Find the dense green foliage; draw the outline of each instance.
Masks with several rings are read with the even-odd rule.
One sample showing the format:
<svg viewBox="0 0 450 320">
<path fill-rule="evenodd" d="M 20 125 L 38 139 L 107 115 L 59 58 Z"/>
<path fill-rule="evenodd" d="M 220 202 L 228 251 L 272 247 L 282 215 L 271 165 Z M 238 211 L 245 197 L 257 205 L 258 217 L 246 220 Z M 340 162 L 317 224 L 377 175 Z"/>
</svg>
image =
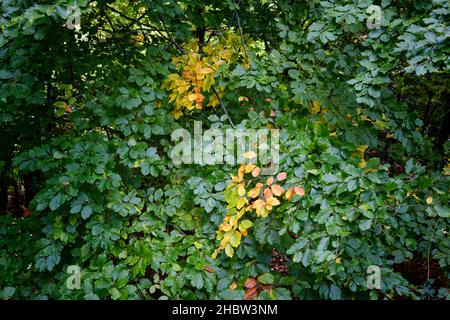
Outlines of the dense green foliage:
<svg viewBox="0 0 450 320">
<path fill-rule="evenodd" d="M 252 0 L 246 1 L 143 1 L 3 0 L 0 5 L 0 122 L 2 143 L 0 153 L 0 298 L 27 299 L 244 299 L 354 299 L 448 297 L 448 288 L 431 287 L 432 276 L 422 285 L 410 283 L 395 267 L 418 256 L 437 262 L 446 278 L 450 272 L 448 135 L 449 131 L 449 1 L 399 1 L 287 1 Z M 253 129 L 280 128 L 280 171 L 288 174 L 281 186 L 301 185 L 305 193 L 280 202 L 266 217 L 246 214 L 252 224 L 230 258 L 221 251 L 214 260 L 211 256 L 219 244 L 215 234 L 231 207 L 225 191 L 240 165 L 174 165 L 168 154 L 174 145 L 170 134 L 177 128 L 193 129 L 193 120 L 202 121 L 204 127 Z M 193 60 L 218 67 L 197 71 L 205 74 L 204 84 L 189 83 L 195 90 L 196 107 L 168 97 L 174 92 L 170 81 L 181 81 Z M 365 270 L 371 265 L 381 266 L 381 290 L 368 290 Z M 69 265 L 81 267 L 81 289 L 71 289 L 66 285 Z M 80 30 L 65 26 L 74 3 L 81 9 Z M 376 28 L 367 27 L 370 5 L 379 5 L 381 17 Z M 282 256 L 283 273 L 273 266 L 273 251 Z M 20 188 L 25 192 L 23 203 L 19 203 Z M 8 206 L 8 193 L 17 202 Z"/>
</svg>

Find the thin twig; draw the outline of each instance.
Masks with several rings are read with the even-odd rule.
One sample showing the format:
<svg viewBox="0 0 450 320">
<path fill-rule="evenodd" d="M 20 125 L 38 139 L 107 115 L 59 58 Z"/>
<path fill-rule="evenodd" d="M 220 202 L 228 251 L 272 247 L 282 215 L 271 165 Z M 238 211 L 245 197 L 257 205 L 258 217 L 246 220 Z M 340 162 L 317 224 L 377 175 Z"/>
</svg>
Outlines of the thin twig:
<svg viewBox="0 0 450 320">
<path fill-rule="evenodd" d="M 171 41 L 175 46 L 178 50 L 185 54 L 186 53 L 184 49 L 179 45 L 178 44 L 170 33 L 166 27 L 163 17 L 160 15 L 159 17 L 164 29 Z"/>
<path fill-rule="evenodd" d="M 228 25 L 230 28 L 233 23 L 233 21 L 237 14 L 237 13 L 234 9 L 233 14 L 229 23 Z M 241 1 L 242 0 L 238 0 L 236 4 L 239 6 Z"/>
<path fill-rule="evenodd" d="M 436 230 L 437 225 L 440 219 L 441 218 L 438 218 L 434 226 L 432 235 L 430 239 L 429 238 L 429 243 L 427 253 L 427 281 L 429 280 L 430 276 L 430 259 L 431 243 L 434 237 Z"/>
<path fill-rule="evenodd" d="M 214 93 L 218 100 L 224 112 L 230 123 L 234 130 L 235 127 L 233 122 L 230 117 L 226 108 L 218 93 L 214 87 L 215 86 L 211 86 L 211 89 L 213 93 Z"/>
<path fill-rule="evenodd" d="M 246 56 L 248 56 L 247 49 L 245 42 L 243 33 L 240 22 L 239 16 L 235 10 L 236 15 L 237 23 L 241 38 L 241 40 L 244 50 Z"/>
</svg>

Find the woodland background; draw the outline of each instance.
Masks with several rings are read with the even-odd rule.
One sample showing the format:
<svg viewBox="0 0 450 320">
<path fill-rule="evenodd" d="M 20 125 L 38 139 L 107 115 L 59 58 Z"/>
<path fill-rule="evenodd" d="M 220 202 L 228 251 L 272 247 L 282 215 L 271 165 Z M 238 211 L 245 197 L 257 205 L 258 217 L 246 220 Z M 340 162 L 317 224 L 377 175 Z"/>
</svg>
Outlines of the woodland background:
<svg viewBox="0 0 450 320">
<path fill-rule="evenodd" d="M 444 0 L 412 1 L 316 1 L 261 0 L 193 1 L 176 0 L 134 1 L 49 1 L 3 0 L 0 5 L 0 299 L 445 299 L 449 297 L 449 145 L 449 2 Z M 254 166 L 222 165 L 218 166 L 174 165 L 168 155 L 173 145 L 169 135 L 177 128 L 192 128 L 193 120 L 202 121 L 204 127 L 253 129 L 280 128 L 280 172 L 267 181 Z M 381 289 L 368 290 L 365 271 L 373 264 L 381 268 Z M 68 266 L 80 267 L 80 289 L 68 288 Z M 78 29 L 69 27 L 76 9 L 82 18 Z"/>
</svg>

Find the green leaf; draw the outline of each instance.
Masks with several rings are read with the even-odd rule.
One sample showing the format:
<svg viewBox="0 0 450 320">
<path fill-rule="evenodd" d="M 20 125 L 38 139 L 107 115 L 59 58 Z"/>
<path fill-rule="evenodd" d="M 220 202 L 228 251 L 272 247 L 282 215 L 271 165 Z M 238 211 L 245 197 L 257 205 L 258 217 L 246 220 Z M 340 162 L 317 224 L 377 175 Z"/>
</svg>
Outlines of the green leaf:
<svg viewBox="0 0 450 320">
<path fill-rule="evenodd" d="M 192 286 L 197 287 L 195 288 L 199 289 L 203 288 L 204 282 L 203 277 L 201 273 L 195 273 L 191 281 Z"/>
<path fill-rule="evenodd" d="M 371 219 L 367 219 L 363 220 L 359 225 L 359 228 L 363 231 L 369 230 L 371 228 L 373 220 Z"/>
<path fill-rule="evenodd" d="M 84 206 L 81 212 L 81 215 L 83 219 L 87 219 L 92 213 L 92 209 L 89 205 L 85 205 L 87 206 Z"/>
<path fill-rule="evenodd" d="M 121 295 L 121 293 L 118 289 L 114 287 L 109 290 L 109 294 L 110 293 L 113 300 L 117 300 L 120 299 Z"/>
<path fill-rule="evenodd" d="M 6 70 L 0 70 L 0 79 L 6 80 L 12 78 L 13 76 L 14 75 L 10 72 Z"/>
<path fill-rule="evenodd" d="M 274 282 L 274 278 L 272 274 L 268 273 L 265 273 L 258 277 L 258 282 L 262 283 L 263 284 L 272 284 Z"/>
<path fill-rule="evenodd" d="M 347 187 L 348 191 L 352 192 L 353 191 L 357 188 L 357 181 L 355 180 L 350 180 L 347 185 Z"/>
<path fill-rule="evenodd" d="M 440 217 L 447 218 L 449 218 L 450 216 L 450 211 L 448 207 L 446 207 L 439 205 L 435 205 L 434 208 L 437 213 Z"/>
<path fill-rule="evenodd" d="M 176 272 L 182 271 L 181 270 L 181 268 L 177 263 L 173 263 L 172 266 L 172 270 Z"/>
<path fill-rule="evenodd" d="M 335 300 L 339 300 L 341 297 L 341 291 L 339 287 L 334 284 L 333 283 L 330 287 L 330 294 L 329 292 L 330 299 Z"/>
<path fill-rule="evenodd" d="M 50 202 L 49 206 L 52 211 L 53 211 L 59 208 L 61 204 L 62 200 L 62 195 L 63 194 L 59 193 L 53 197 Z"/>
<path fill-rule="evenodd" d="M 246 230 L 252 226 L 252 222 L 251 221 L 246 219 L 246 220 L 241 221 L 239 225 L 239 230 L 242 231 Z"/>
<path fill-rule="evenodd" d="M 8 299 L 13 296 L 16 290 L 14 287 L 4 287 L 2 291 L 2 298 L 7 299 Z"/>
</svg>

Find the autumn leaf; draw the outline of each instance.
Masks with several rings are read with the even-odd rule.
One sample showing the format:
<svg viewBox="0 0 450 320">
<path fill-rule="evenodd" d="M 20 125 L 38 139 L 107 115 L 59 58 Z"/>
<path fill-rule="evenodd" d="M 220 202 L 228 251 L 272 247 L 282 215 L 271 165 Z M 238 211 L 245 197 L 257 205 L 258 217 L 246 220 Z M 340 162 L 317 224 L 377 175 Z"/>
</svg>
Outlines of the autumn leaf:
<svg viewBox="0 0 450 320">
<path fill-rule="evenodd" d="M 27 217 L 31 215 L 31 211 L 26 207 L 24 207 L 23 212 L 23 217 Z"/>
<path fill-rule="evenodd" d="M 247 194 L 250 198 L 254 198 L 258 197 L 258 196 L 260 192 L 261 188 L 255 187 L 251 189 L 250 189 Z"/>
<path fill-rule="evenodd" d="M 293 189 L 296 194 L 302 197 L 305 195 L 305 190 L 303 188 L 296 186 L 295 185 Z"/>
<path fill-rule="evenodd" d="M 263 193 L 264 193 L 264 197 L 267 201 L 267 199 L 272 197 L 273 195 L 273 193 L 271 189 L 269 188 L 265 188 L 265 189 Z"/>
<path fill-rule="evenodd" d="M 293 188 L 291 188 L 287 190 L 285 194 L 285 197 L 289 202 L 292 198 L 294 193 Z"/>
<path fill-rule="evenodd" d="M 242 197 L 243 196 L 245 195 L 245 187 L 244 183 L 240 183 L 238 186 L 238 195 Z"/>
<path fill-rule="evenodd" d="M 253 172 L 251 171 L 256 168 L 256 165 L 252 164 L 247 164 L 245 167 L 245 173 Z"/>
<path fill-rule="evenodd" d="M 212 273 L 215 271 L 209 266 L 204 266 L 204 268 L 203 269 L 207 272 Z"/>
<path fill-rule="evenodd" d="M 255 167 L 252 171 L 251 173 L 253 177 L 256 177 L 254 178 L 258 177 L 261 171 L 262 170 L 258 167 Z"/>
<path fill-rule="evenodd" d="M 277 180 L 280 181 L 282 181 L 286 179 L 287 177 L 287 176 L 286 172 L 280 172 L 277 176 Z"/>
<path fill-rule="evenodd" d="M 275 196 L 279 196 L 284 193 L 284 189 L 279 185 L 277 184 L 273 185 L 272 184 L 271 190 L 272 192 Z"/>
<path fill-rule="evenodd" d="M 257 288 L 255 287 L 248 289 L 245 294 L 244 296 L 245 300 L 256 299 L 257 297 Z"/>
<path fill-rule="evenodd" d="M 252 288 L 256 287 L 257 283 L 257 280 L 253 278 L 247 278 L 245 282 L 244 287 L 249 289 Z"/>
<path fill-rule="evenodd" d="M 280 204 L 280 202 L 276 197 L 272 197 L 268 199 L 266 199 L 266 209 L 271 210 L 272 208 L 272 206 L 276 206 Z"/>
</svg>

